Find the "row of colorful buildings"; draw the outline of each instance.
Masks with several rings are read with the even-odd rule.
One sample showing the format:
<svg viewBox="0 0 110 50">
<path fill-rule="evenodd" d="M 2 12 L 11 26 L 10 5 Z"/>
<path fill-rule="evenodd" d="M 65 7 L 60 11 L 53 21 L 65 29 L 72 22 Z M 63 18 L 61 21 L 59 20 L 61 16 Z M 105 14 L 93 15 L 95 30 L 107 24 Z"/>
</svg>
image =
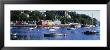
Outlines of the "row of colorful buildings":
<svg viewBox="0 0 110 50">
<path fill-rule="evenodd" d="M 50 20 L 40 20 L 42 21 L 38 21 L 37 24 L 37 25 L 41 25 L 46 27 L 47 26 L 56 26 L 61 24 L 61 21 L 57 20 L 54 21 Z"/>
</svg>

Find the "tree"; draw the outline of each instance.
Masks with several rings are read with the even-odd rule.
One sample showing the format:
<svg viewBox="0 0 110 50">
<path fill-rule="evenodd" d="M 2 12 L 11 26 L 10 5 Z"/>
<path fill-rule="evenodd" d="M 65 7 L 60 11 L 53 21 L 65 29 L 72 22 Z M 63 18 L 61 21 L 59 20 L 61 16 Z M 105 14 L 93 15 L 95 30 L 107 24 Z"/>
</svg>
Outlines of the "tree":
<svg viewBox="0 0 110 50">
<path fill-rule="evenodd" d="M 19 19 L 19 15 L 21 14 L 21 11 L 16 10 L 12 10 L 11 13 L 11 21 L 15 21 Z"/>
<path fill-rule="evenodd" d="M 55 11 L 46 11 L 46 20 L 55 20 L 55 15 L 56 17 L 55 12 Z"/>
<path fill-rule="evenodd" d="M 71 17 L 72 18 L 67 18 L 69 17 L 65 16 L 65 11 L 63 10 L 49 10 L 45 12 L 41 12 L 36 10 L 12 10 L 11 13 L 11 21 L 33 21 L 46 20 L 53 20 L 51 21 L 57 20 L 57 19 L 61 21 L 62 24 L 66 24 L 72 22 L 84 24 L 92 25 L 96 25 L 97 20 L 95 18 L 91 18 L 91 17 L 85 14 L 79 14 L 74 11 L 75 12 L 68 12 L 68 13 Z"/>
</svg>

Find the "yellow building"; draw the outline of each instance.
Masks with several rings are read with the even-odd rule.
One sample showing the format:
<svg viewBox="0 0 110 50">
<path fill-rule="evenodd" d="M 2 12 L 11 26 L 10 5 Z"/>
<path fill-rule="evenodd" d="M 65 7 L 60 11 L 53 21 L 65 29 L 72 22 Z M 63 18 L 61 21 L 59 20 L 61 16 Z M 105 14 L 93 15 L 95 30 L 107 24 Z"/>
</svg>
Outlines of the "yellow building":
<svg viewBox="0 0 110 50">
<path fill-rule="evenodd" d="M 50 20 L 48 20 L 48 26 L 53 26 L 54 24 L 54 22 Z"/>
</svg>

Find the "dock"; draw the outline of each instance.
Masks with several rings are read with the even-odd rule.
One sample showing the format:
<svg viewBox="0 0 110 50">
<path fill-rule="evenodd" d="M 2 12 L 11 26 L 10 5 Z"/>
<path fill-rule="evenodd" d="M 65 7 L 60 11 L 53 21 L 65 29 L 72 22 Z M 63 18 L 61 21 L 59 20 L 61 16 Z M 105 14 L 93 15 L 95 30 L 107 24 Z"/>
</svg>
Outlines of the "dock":
<svg viewBox="0 0 110 50">
<path fill-rule="evenodd" d="M 11 27 L 34 27 L 38 26 L 34 24 L 31 24 L 27 25 L 11 25 Z"/>
<path fill-rule="evenodd" d="M 32 24 L 24 25 L 15 25 L 11 24 L 11 27 L 32 27 L 43 26 L 41 25 Z M 60 27 L 69 27 L 71 25 L 66 24 L 63 24 L 59 25 L 56 26 Z M 55 26 L 57 25 L 53 25 L 51 26 Z M 49 27 L 48 25 L 47 27 Z M 45 27 L 45 26 L 44 25 L 44 27 Z"/>
</svg>

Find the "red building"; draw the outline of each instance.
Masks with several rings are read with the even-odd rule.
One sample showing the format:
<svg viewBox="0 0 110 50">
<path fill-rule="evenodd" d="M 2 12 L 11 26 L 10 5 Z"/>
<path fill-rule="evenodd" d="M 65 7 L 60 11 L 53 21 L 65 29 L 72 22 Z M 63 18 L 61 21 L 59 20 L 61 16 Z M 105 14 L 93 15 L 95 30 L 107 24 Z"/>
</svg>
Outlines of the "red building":
<svg viewBox="0 0 110 50">
<path fill-rule="evenodd" d="M 44 26 L 44 27 L 48 26 L 48 21 L 46 20 L 42 20 L 36 23 L 38 24 L 36 25 L 40 26 Z"/>
</svg>

